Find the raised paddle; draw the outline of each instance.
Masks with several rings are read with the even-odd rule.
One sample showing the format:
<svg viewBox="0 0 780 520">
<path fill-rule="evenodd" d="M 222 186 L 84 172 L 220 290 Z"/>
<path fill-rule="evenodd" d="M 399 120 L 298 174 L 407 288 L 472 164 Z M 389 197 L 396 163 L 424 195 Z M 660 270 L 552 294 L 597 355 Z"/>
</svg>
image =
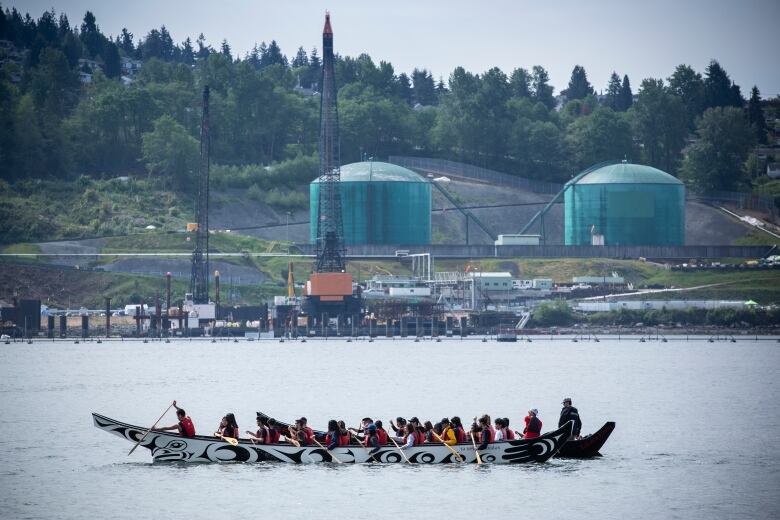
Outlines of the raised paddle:
<svg viewBox="0 0 780 520">
<path fill-rule="evenodd" d="M 330 450 L 324 446 L 318 441 L 317 442 L 316 438 L 312 438 L 316 444 L 320 447 L 324 449 L 329 453 L 333 460 L 340 464 L 344 463 Z"/>
<path fill-rule="evenodd" d="M 463 462 L 463 460 L 462 456 L 455 451 L 450 445 L 443 441 L 443 439 L 434 431 L 432 431 L 432 433 L 438 440 L 440 442 L 452 452 L 455 456 L 459 462 Z"/>
<path fill-rule="evenodd" d="M 136 448 L 157 425 L 157 424 L 167 413 L 174 404 L 172 403 L 158 419 L 146 432 L 138 441 L 129 452 L 128 456 L 133 453 Z"/>
<path fill-rule="evenodd" d="M 476 459 L 478 464 L 482 464 L 482 462 L 481 457 L 476 445 L 473 432 L 470 432 L 470 435 L 475 452 L 476 456 Z"/>
<path fill-rule="evenodd" d="M 401 449 L 392 436 L 388 436 L 389 438 L 404 458 L 406 462 L 411 464 L 411 462 L 402 449 Z"/>
</svg>

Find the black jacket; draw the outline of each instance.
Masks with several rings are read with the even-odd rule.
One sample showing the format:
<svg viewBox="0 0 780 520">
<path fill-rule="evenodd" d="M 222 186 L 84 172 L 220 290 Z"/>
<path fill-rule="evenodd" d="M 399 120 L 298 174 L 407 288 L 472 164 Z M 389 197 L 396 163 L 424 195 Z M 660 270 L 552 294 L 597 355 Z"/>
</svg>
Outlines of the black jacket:
<svg viewBox="0 0 780 520">
<path fill-rule="evenodd" d="M 561 411 L 559 420 L 558 427 L 561 427 L 569 421 L 572 420 L 574 421 L 574 426 L 573 435 L 576 436 L 580 435 L 581 428 L 582 424 L 577 408 L 573 407 L 564 407 Z"/>
</svg>

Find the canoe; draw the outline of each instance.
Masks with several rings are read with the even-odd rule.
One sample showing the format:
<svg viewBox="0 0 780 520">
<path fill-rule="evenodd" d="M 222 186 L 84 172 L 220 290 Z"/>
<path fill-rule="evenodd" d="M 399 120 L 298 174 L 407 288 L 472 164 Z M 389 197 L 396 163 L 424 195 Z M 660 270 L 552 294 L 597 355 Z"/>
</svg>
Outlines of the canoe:
<svg viewBox="0 0 780 520">
<path fill-rule="evenodd" d="M 240 439 L 236 447 L 220 439 L 208 436 L 182 437 L 177 433 L 167 432 L 150 432 L 139 445 L 150 450 L 153 461 L 204 462 L 264 462 L 311 463 L 334 462 L 330 452 L 317 446 L 298 447 L 290 444 L 259 445 L 245 439 Z M 557 453 L 573 431 L 574 423 L 570 421 L 562 427 L 535 439 L 524 439 L 492 443 L 480 453 L 483 462 L 499 464 L 544 462 Z M 441 444 L 434 443 L 403 450 L 412 463 L 457 463 L 457 459 L 449 449 Z M 127 424 L 93 412 L 93 422 L 96 427 L 125 439 L 134 445 L 147 432 L 147 428 Z M 367 448 L 355 445 L 335 448 L 332 452 L 342 463 L 360 463 L 371 462 Z M 384 463 L 405 463 L 405 459 L 393 445 L 381 447 L 375 455 L 376 461 Z M 451 447 L 469 464 L 477 461 L 473 445 L 461 443 Z"/>
<path fill-rule="evenodd" d="M 608 422 L 594 434 L 588 435 L 579 440 L 570 440 L 563 445 L 555 457 L 562 458 L 590 458 L 602 455 L 598 452 L 607 440 L 615 427 L 615 422 Z M 319 430 L 313 430 L 317 440 L 324 444 L 326 433 Z M 276 422 L 286 431 L 290 424 L 276 419 Z M 268 415 L 258 411 L 256 416 L 271 419 Z"/>
<path fill-rule="evenodd" d="M 565 443 L 556 456 L 560 458 L 588 458 L 601 456 L 599 451 L 607 440 L 615 427 L 615 422 L 610 421 L 606 423 L 594 434 L 588 435 L 579 440 L 571 440 Z"/>
</svg>

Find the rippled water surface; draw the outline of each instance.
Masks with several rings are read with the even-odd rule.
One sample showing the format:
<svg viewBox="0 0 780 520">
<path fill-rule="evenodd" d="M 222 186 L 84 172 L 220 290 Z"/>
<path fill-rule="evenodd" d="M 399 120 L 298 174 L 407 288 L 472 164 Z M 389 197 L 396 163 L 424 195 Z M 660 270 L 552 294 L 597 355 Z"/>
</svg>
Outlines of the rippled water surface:
<svg viewBox="0 0 780 520">
<path fill-rule="evenodd" d="M 43 342 L 0 346 L 0 518 L 230 518 L 303 515 L 319 519 L 369 515 L 373 517 L 520 518 L 780 518 L 780 411 L 780 344 L 773 338 L 741 339 L 735 343 L 699 341 L 641 342 L 627 338 L 580 343 L 560 339 L 511 344 L 475 341 L 310 341 L 306 343 L 178 341 L 170 344 L 114 341 L 101 343 Z M 331 416 L 356 424 L 363 415 L 386 420 L 399 415 L 436 419 L 457 414 L 466 419 L 481 413 L 509 417 L 517 429 L 527 408 L 537 407 L 546 430 L 556 426 L 562 396 L 572 396 L 584 419 L 583 433 L 594 431 L 609 419 L 618 423 L 599 460 L 553 460 L 547 463 L 516 466 L 305 465 L 263 464 L 151 464 L 148 450 L 140 449 L 128 457 L 129 443 L 93 427 L 90 413 L 94 411 L 134 424 L 150 425 L 175 397 L 192 417 L 200 434 L 214 431 L 223 413 L 234 412 L 243 431 L 253 426 L 256 409 L 286 420 L 305 414 L 313 426 L 324 426 Z M 170 412 L 162 422 L 173 425 L 176 416 Z"/>
</svg>

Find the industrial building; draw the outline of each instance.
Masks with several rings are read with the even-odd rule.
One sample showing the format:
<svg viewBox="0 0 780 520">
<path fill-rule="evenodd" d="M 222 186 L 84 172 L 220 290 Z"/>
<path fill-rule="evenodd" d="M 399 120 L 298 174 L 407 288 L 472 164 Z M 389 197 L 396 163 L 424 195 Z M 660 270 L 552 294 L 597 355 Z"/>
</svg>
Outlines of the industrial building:
<svg viewBox="0 0 780 520">
<path fill-rule="evenodd" d="M 655 168 L 624 162 L 598 167 L 576 177 L 564 186 L 565 245 L 683 245 L 685 240 L 685 191 L 683 183 L 671 175 Z"/>
<path fill-rule="evenodd" d="M 340 192 L 345 244 L 381 244 L 426 245 L 431 243 L 431 184 L 413 171 L 399 166 L 382 162 L 368 161 L 345 165 L 340 168 Z M 319 217 L 320 177 L 310 184 L 310 234 L 312 242 L 316 242 Z"/>
</svg>

